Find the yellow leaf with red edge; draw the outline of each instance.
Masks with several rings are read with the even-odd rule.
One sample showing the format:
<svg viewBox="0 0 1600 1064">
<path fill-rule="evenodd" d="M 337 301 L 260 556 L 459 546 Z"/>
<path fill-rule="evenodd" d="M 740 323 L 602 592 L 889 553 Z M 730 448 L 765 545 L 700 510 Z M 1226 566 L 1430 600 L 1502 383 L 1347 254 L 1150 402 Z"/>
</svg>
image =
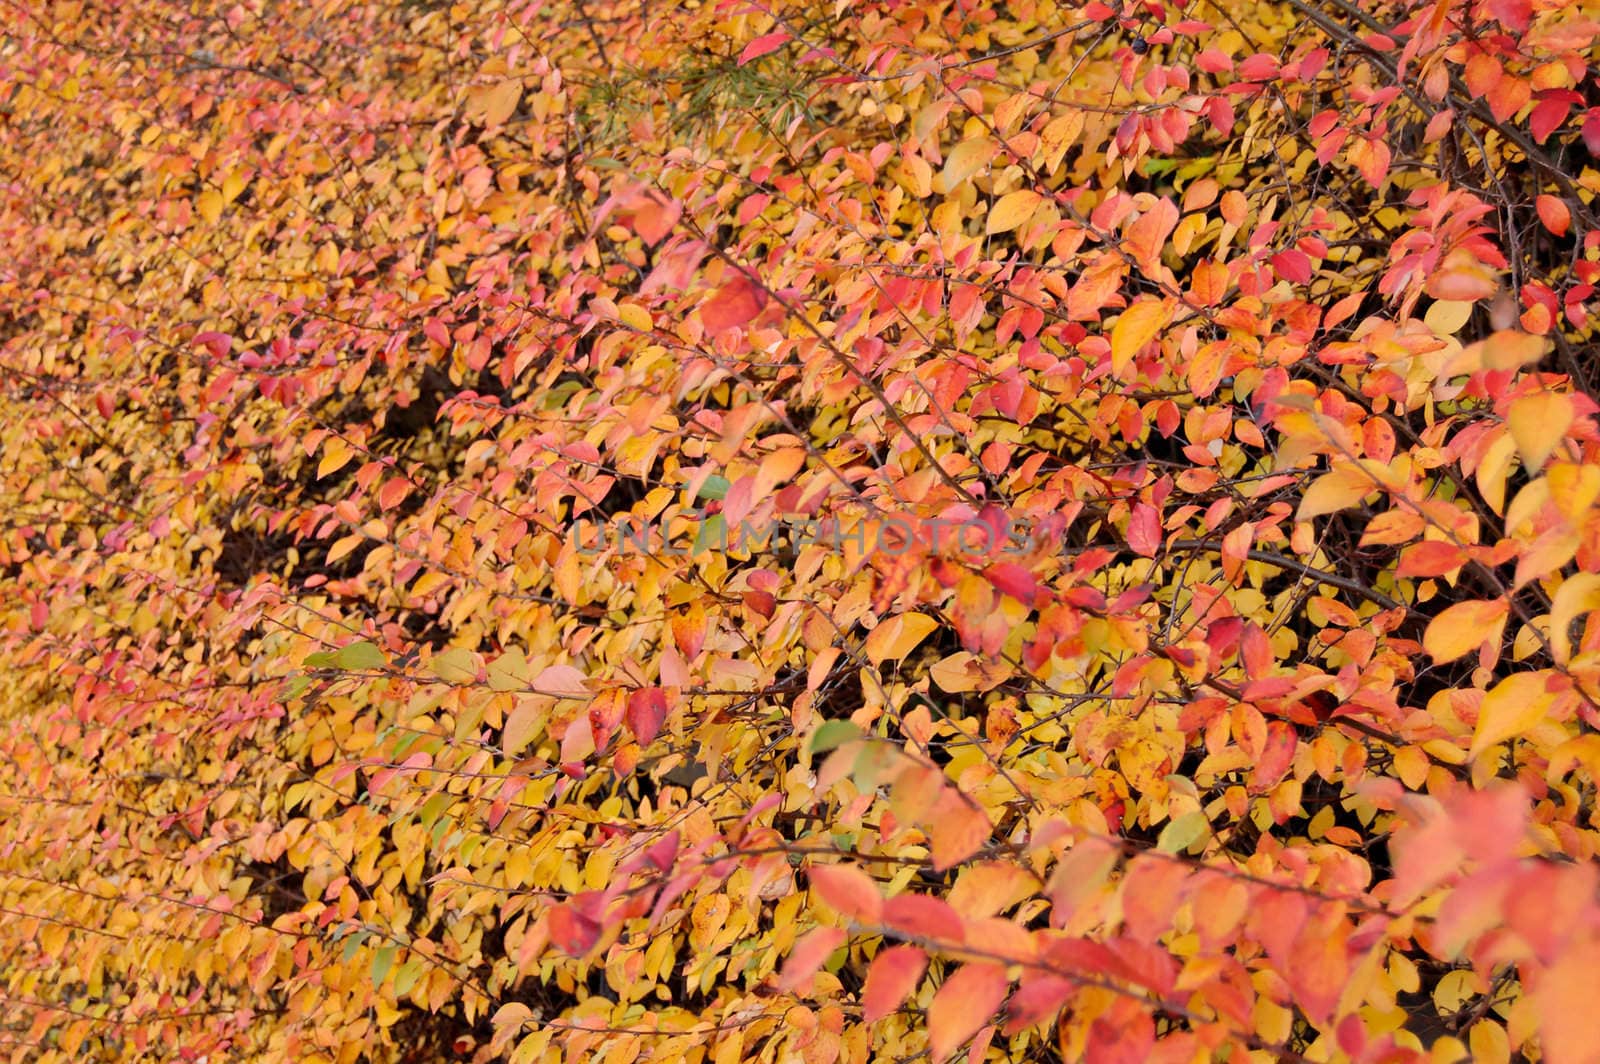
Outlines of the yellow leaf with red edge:
<svg viewBox="0 0 1600 1064">
<path fill-rule="evenodd" d="M 1509 608 L 1505 599 L 1467 601 L 1455 604 L 1442 612 L 1429 623 L 1423 638 L 1424 649 L 1438 663 L 1455 660 L 1491 640 L 1497 640 L 1503 629 Z"/>
<path fill-rule="evenodd" d="M 882 622 L 869 634 L 865 642 L 865 653 L 871 663 L 877 665 L 886 660 L 898 660 L 903 658 L 937 627 L 937 621 L 926 614 L 918 613 L 899 614 Z"/>
<path fill-rule="evenodd" d="M 995 203 L 989 214 L 986 226 L 987 233 L 993 235 L 1008 232 L 1025 223 L 1033 214 L 1040 204 L 1042 197 L 1032 190 L 1024 189 L 1005 194 Z"/>
<path fill-rule="evenodd" d="M 1110 338 L 1112 372 L 1120 377 L 1131 364 L 1138 353 L 1150 342 L 1155 339 L 1168 320 L 1168 311 L 1163 303 L 1147 300 L 1134 304 L 1122 313 L 1113 326 Z"/>
<path fill-rule="evenodd" d="M 1506 419 L 1513 439 L 1525 467 L 1531 471 L 1540 469 L 1561 441 L 1574 420 L 1575 414 L 1570 396 L 1563 393 L 1541 391 L 1515 400 L 1511 403 Z"/>
<path fill-rule="evenodd" d="M 1002 964 L 968 964 L 946 978 L 928 1008 L 928 1048 L 934 1064 L 941 1064 L 993 1019 L 1005 998 L 1009 985 Z"/>
<path fill-rule="evenodd" d="M 945 163 L 935 190 L 941 194 L 950 194 L 963 182 L 983 168 L 997 154 L 998 146 L 988 136 L 963 141 L 952 148 L 945 158 Z"/>
<path fill-rule="evenodd" d="M 1477 720 L 1468 759 L 1475 759 L 1499 743 L 1522 736 L 1542 722 L 1554 699 L 1554 694 L 1548 690 L 1549 671 L 1520 672 L 1503 680 L 1485 694 L 1479 707 Z"/>
</svg>

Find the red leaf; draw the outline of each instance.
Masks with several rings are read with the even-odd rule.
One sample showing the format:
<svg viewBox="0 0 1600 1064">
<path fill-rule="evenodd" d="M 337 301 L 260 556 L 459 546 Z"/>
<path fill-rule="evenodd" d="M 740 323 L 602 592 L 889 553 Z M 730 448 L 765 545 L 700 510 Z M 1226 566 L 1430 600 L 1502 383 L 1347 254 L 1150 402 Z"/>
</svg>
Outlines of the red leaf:
<svg viewBox="0 0 1600 1064">
<path fill-rule="evenodd" d="M 1145 557 L 1153 557 L 1159 549 L 1162 541 L 1159 511 L 1148 503 L 1139 503 L 1134 506 L 1130 515 L 1126 537 L 1129 546 L 1138 554 Z"/>
<path fill-rule="evenodd" d="M 586 956 L 599 940 L 601 928 L 599 923 L 582 914 L 570 902 L 555 906 L 550 911 L 548 924 L 551 941 L 561 950 L 574 957 Z"/>
<path fill-rule="evenodd" d="M 755 59 L 778 50 L 790 39 L 789 34 L 781 30 L 755 38 L 748 43 L 742 51 L 738 60 L 738 65 L 742 67 Z"/>
<path fill-rule="evenodd" d="M 800 941 L 785 963 L 779 982 L 780 989 L 786 992 L 793 991 L 807 985 L 829 956 L 847 940 L 847 933 L 839 928 L 825 927 L 813 930 Z"/>
<path fill-rule="evenodd" d="M 1006 562 L 993 565 L 984 570 L 983 575 L 996 589 L 1027 605 L 1032 605 L 1039 591 L 1039 586 L 1033 575 L 1025 568 L 1015 563 Z"/>
<path fill-rule="evenodd" d="M 1521 34 L 1529 28 L 1532 15 L 1532 7 L 1531 0 L 1488 0 L 1488 9 L 1491 15 L 1512 31 Z"/>
<path fill-rule="evenodd" d="M 760 312 L 767 302 L 767 295 L 764 289 L 741 275 L 720 287 L 700 308 L 701 321 L 712 334 L 718 334 L 746 324 Z"/>
<path fill-rule="evenodd" d="M 947 978 L 935 996 L 928 1011 L 929 1050 L 935 1064 L 946 1060 L 993 1019 L 1006 995 L 1008 984 L 1003 966 L 992 964 L 969 964 Z"/>
<path fill-rule="evenodd" d="M 874 959 L 868 971 L 862 995 L 862 1021 L 871 1024 L 895 1011 L 915 988 L 927 967 L 927 957 L 923 950 L 915 946 L 900 945 L 882 951 Z"/>
<path fill-rule="evenodd" d="M 1024 980 L 1007 1004 L 1007 1034 L 1014 1034 L 1054 1015 L 1078 988 L 1074 981 L 1056 976 L 1027 973 Z"/>
<path fill-rule="evenodd" d="M 841 914 L 862 924 L 877 924 L 882 921 L 884 904 L 881 891 L 873 880 L 859 869 L 848 865 L 819 865 L 812 865 L 807 872 L 810 885 L 829 906 Z"/>
<path fill-rule="evenodd" d="M 1297 737 L 1293 727 L 1275 720 L 1268 725 L 1268 734 L 1265 746 L 1256 760 L 1250 783 L 1249 793 L 1256 794 L 1265 793 L 1283 779 L 1292 765 L 1297 747 Z"/>
<path fill-rule="evenodd" d="M 648 745 L 659 733 L 667 711 L 664 694 L 660 688 L 652 687 L 634 691 L 629 698 L 626 709 L 626 721 L 641 745 Z"/>
<path fill-rule="evenodd" d="M 1155 1039 L 1154 1022 L 1148 1013 L 1131 1001 L 1125 1001 L 1108 1013 L 1097 1018 L 1091 1026 L 1084 1059 L 1099 1064 L 1139 1064 L 1150 1059 Z"/>
</svg>

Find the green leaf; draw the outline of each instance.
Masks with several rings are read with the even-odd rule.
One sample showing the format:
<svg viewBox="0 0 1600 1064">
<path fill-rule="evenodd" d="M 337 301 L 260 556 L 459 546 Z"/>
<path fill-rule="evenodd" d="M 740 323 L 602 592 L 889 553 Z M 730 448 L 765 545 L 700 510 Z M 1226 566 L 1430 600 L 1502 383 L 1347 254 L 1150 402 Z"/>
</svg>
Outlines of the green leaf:
<svg viewBox="0 0 1600 1064">
<path fill-rule="evenodd" d="M 1192 844 L 1209 834 L 1210 822 L 1202 811 L 1191 811 L 1171 821 L 1162 831 L 1157 842 L 1157 848 L 1161 851 L 1175 854 L 1187 850 Z"/>
<path fill-rule="evenodd" d="M 426 968 L 426 963 L 423 957 L 413 957 L 404 964 L 396 971 L 393 988 L 396 996 L 401 997 L 407 994 L 418 983 Z"/>
<path fill-rule="evenodd" d="M 370 936 L 370 932 L 363 930 L 350 935 L 345 944 L 343 951 L 343 961 L 347 963 L 353 960 L 362 945 Z"/>
<path fill-rule="evenodd" d="M 722 514 L 714 514 L 701 523 L 692 551 L 697 554 L 701 551 L 715 547 L 724 550 L 728 542 L 726 519 Z"/>
<path fill-rule="evenodd" d="M 816 754 L 830 751 L 846 743 L 861 738 L 863 734 L 859 726 L 848 720 L 829 720 L 820 725 L 811 737 L 810 752 Z"/>
<path fill-rule="evenodd" d="M 303 661 L 304 666 L 311 669 L 332 668 L 338 667 L 338 653 L 330 651 L 311 653 Z"/>
<path fill-rule="evenodd" d="M 372 980 L 375 988 L 380 988 L 393 965 L 397 955 L 397 947 L 393 945 L 388 945 L 379 949 L 374 958 L 372 968 Z"/>
<path fill-rule="evenodd" d="M 706 479 L 699 489 L 698 497 L 703 499 L 720 500 L 724 499 L 731 486 L 731 482 L 722 476 L 713 474 Z"/>
<path fill-rule="evenodd" d="M 337 667 L 347 670 L 375 670 L 384 668 L 388 665 L 387 659 L 380 649 L 370 642 L 360 641 L 343 646 L 335 656 L 334 663 Z"/>
</svg>

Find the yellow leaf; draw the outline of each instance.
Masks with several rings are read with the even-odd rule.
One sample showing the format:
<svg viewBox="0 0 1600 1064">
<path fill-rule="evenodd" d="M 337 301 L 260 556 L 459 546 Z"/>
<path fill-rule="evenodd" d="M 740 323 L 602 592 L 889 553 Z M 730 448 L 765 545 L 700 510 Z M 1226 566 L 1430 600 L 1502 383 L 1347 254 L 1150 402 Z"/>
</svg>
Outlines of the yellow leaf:
<svg viewBox="0 0 1600 1064">
<path fill-rule="evenodd" d="M 233 171 L 225 177 L 222 184 L 222 197 L 226 203 L 231 203 L 238 198 L 248 184 L 250 176 L 242 171 Z"/>
<path fill-rule="evenodd" d="M 1424 321 L 1435 334 L 1442 337 L 1451 336 L 1460 330 L 1470 317 L 1476 304 L 1465 301 L 1440 300 L 1432 303 L 1424 315 Z"/>
<path fill-rule="evenodd" d="M 431 671 L 439 678 L 447 683 L 458 685 L 476 682 L 480 663 L 479 655 L 466 648 L 457 647 L 445 650 L 435 655 L 430 662 Z"/>
<path fill-rule="evenodd" d="M 1548 671 L 1535 671 L 1516 674 L 1502 681 L 1485 694 L 1478 712 L 1478 717 L 1468 758 L 1475 759 L 1497 744 L 1524 734 L 1539 725 L 1555 696 L 1547 688 Z"/>
<path fill-rule="evenodd" d="M 1476 649 L 1487 641 L 1498 638 L 1503 629 L 1508 610 L 1508 603 L 1503 599 L 1461 602 L 1448 608 L 1430 622 L 1423 636 L 1424 648 L 1435 661 L 1441 663 L 1454 660 Z"/>
<path fill-rule="evenodd" d="M 507 757 L 516 757 L 542 731 L 549 703 L 548 699 L 528 698 L 519 698 L 516 705 L 506 717 L 502 733 L 501 746 Z"/>
<path fill-rule="evenodd" d="M 1043 159 L 1043 172 L 1050 175 L 1058 168 L 1065 153 L 1081 133 L 1085 125 L 1084 113 L 1079 110 L 1072 110 L 1054 119 L 1045 126 L 1040 136 Z"/>
<path fill-rule="evenodd" d="M 620 305 L 617 309 L 617 317 L 624 325 L 641 332 L 649 332 L 653 327 L 653 321 L 649 312 L 636 304 L 629 303 Z"/>
<path fill-rule="evenodd" d="M 209 224 L 217 224 L 225 204 L 221 193 L 213 189 L 206 189 L 199 194 L 197 201 L 197 208 L 202 218 Z"/>
<path fill-rule="evenodd" d="M 514 112 L 522 94 L 522 84 L 513 79 L 476 90 L 470 101 L 471 110 L 486 126 L 504 125 Z"/>
<path fill-rule="evenodd" d="M 868 658 L 874 665 L 881 664 L 884 660 L 901 660 L 937 627 L 937 622 L 926 614 L 910 613 L 898 615 L 880 623 L 868 636 L 865 643 L 865 651 Z"/>
<path fill-rule="evenodd" d="M 943 187 L 934 189 L 942 194 L 947 194 L 984 167 L 998 150 L 994 142 L 985 136 L 962 142 L 954 147 L 946 157 L 939 179 Z"/>
<path fill-rule="evenodd" d="M 1514 441 L 1510 435 L 1502 431 L 1486 449 L 1475 474 L 1477 485 L 1486 502 L 1497 515 L 1504 513 L 1505 483 L 1515 449 Z"/>
<path fill-rule="evenodd" d="M 323 244 L 316 255 L 315 264 L 320 272 L 328 274 L 337 273 L 340 259 L 338 248 L 331 240 Z"/>
<path fill-rule="evenodd" d="M 1531 471 L 1539 469 L 1560 442 L 1575 417 L 1570 397 L 1563 393 L 1540 392 L 1512 401 L 1507 417 L 1507 423 L 1525 467 Z"/>
<path fill-rule="evenodd" d="M 1113 372 L 1119 376 L 1130 366 L 1138 352 L 1157 336 L 1167 320 L 1167 309 L 1162 303 L 1151 301 L 1137 302 L 1121 314 L 1112 329 L 1110 341 Z"/>
<path fill-rule="evenodd" d="M 911 155 L 904 158 L 902 165 L 901 182 L 914 197 L 919 199 L 929 197 L 933 192 L 931 167 L 925 159 L 918 155 Z"/>
<path fill-rule="evenodd" d="M 1569 630 L 1572 622 L 1578 615 L 1600 608 L 1600 574 L 1588 573 L 1578 573 L 1566 579 L 1555 593 L 1551 606 L 1549 635 L 1558 665 L 1565 664 L 1570 656 L 1570 643 Z"/>
<path fill-rule="evenodd" d="M 1007 194 L 997 201 L 989 214 L 986 230 L 991 235 L 1008 232 L 1020 226 L 1031 217 L 1041 201 L 1040 194 L 1024 188 Z"/>
</svg>

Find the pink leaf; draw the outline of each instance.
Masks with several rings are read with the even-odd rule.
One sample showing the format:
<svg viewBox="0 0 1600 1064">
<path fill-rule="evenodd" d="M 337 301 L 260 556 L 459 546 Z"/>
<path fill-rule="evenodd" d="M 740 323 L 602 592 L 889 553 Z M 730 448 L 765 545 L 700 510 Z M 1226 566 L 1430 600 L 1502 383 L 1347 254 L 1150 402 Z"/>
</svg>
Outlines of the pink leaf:
<svg viewBox="0 0 1600 1064">
<path fill-rule="evenodd" d="M 807 985 L 829 956 L 847 940 L 846 932 L 839 928 L 826 927 L 815 929 L 801 940 L 785 963 L 779 983 L 780 989 L 786 992 L 793 991 Z"/>
<path fill-rule="evenodd" d="M 862 995 L 862 1021 L 871 1024 L 895 1011 L 915 988 L 927 967 L 927 957 L 922 949 L 908 945 L 900 945 L 882 951 L 874 959 L 868 971 Z"/>
<path fill-rule="evenodd" d="M 738 66 L 743 66 L 760 57 L 771 53 L 781 48 L 790 38 L 788 33 L 780 30 L 756 38 L 750 41 L 742 51 L 738 60 Z"/>
</svg>

